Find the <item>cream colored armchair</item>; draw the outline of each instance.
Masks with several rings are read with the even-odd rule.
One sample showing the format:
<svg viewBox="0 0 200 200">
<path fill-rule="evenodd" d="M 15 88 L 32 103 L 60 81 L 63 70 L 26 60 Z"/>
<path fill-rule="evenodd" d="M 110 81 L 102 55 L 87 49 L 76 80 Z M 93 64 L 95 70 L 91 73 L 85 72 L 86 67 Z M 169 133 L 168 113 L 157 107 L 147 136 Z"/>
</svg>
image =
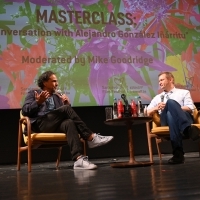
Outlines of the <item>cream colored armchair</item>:
<svg viewBox="0 0 200 200">
<path fill-rule="evenodd" d="M 21 110 L 20 112 L 19 126 L 18 137 L 18 149 L 17 166 L 17 170 L 20 170 L 21 158 L 21 152 L 26 151 L 28 151 L 28 172 L 31 172 L 32 156 L 32 150 L 34 149 L 43 148 L 58 148 L 58 153 L 56 165 L 57 169 L 59 165 L 62 148 L 63 146 L 67 145 L 67 137 L 65 133 L 35 133 L 31 131 L 31 124 L 29 118 L 22 115 Z M 83 142 L 84 155 L 86 155 L 86 145 L 85 141 L 81 139 L 81 142 Z M 24 133 L 25 128 L 26 126 L 27 133 L 27 137 Z M 21 143 L 24 141 L 25 145 Z"/>
<path fill-rule="evenodd" d="M 160 121 L 160 117 L 158 113 L 154 113 L 153 117 L 153 121 L 151 122 L 146 123 L 147 128 L 148 144 L 150 157 L 150 161 L 153 162 L 153 158 L 152 143 L 152 138 L 155 138 L 157 149 L 160 160 L 162 159 L 162 155 L 160 150 L 159 143 L 163 142 L 167 140 L 170 140 L 169 131 L 169 127 L 167 126 L 161 126 Z M 197 126 L 200 130 L 200 110 L 199 112 L 196 108 L 193 113 L 194 119 L 194 123 L 193 125 Z M 199 149 L 199 157 L 200 155 L 200 142 L 198 143 Z"/>
</svg>

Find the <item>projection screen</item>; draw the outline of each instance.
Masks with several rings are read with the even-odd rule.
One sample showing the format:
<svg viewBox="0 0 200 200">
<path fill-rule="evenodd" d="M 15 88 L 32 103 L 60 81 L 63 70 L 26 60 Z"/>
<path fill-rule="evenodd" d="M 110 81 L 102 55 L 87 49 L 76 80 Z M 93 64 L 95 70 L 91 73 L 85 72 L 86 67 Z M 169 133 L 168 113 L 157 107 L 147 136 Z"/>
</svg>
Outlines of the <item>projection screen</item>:
<svg viewBox="0 0 200 200">
<path fill-rule="evenodd" d="M 37 79 L 40 74 L 48 70 L 55 72 L 58 79 L 60 89 L 69 96 L 72 106 L 92 106 L 111 105 L 114 98 L 120 99 L 122 93 L 126 95 L 129 101 L 139 96 L 144 104 L 148 104 L 155 95 L 160 92 L 158 84 L 158 74 L 162 71 L 171 71 L 175 77 L 176 87 L 190 90 L 194 102 L 200 102 L 200 9 L 200 2 L 195 0 L 90 0 L 0 0 L 0 109 L 14 109 L 22 106 L 26 93 L 30 90 L 37 88 Z"/>
</svg>

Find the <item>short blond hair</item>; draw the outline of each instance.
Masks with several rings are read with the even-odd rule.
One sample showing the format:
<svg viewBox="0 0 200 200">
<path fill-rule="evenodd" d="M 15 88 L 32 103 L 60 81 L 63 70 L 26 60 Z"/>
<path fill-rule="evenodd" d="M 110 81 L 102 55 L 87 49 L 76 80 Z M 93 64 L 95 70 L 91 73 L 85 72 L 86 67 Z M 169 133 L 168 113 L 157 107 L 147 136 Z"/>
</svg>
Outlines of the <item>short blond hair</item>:
<svg viewBox="0 0 200 200">
<path fill-rule="evenodd" d="M 168 79 L 172 79 L 172 83 L 174 84 L 175 83 L 175 79 L 172 73 L 170 72 L 162 72 L 157 76 L 159 77 L 164 74 L 165 74 L 167 79 L 170 80 Z"/>
</svg>

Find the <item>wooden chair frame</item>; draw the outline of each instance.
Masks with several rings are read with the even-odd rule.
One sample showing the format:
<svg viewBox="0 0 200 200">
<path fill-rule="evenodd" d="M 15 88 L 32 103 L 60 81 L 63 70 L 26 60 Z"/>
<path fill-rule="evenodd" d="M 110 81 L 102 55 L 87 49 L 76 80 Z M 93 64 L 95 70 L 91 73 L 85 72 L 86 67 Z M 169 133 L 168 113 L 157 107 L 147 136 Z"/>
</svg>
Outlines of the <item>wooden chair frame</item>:
<svg viewBox="0 0 200 200">
<path fill-rule="evenodd" d="M 164 141 L 169 141 L 170 139 L 169 132 L 169 128 L 170 127 L 166 126 L 161 127 L 160 124 L 160 118 L 158 113 L 154 113 L 153 118 L 152 116 L 153 120 L 151 123 L 149 122 L 146 123 L 147 135 L 148 141 L 148 145 L 150 158 L 150 162 L 153 162 L 153 157 L 152 142 L 152 138 L 155 138 L 156 145 L 159 158 L 162 159 L 162 154 L 160 149 L 160 145 L 159 144 Z M 193 113 L 194 119 L 194 124 L 192 125 L 196 125 L 200 130 L 200 110 L 199 112 L 196 108 Z M 200 156 L 200 142 L 198 143 L 199 153 L 199 158 Z"/>
<path fill-rule="evenodd" d="M 20 170 L 21 160 L 21 152 L 26 151 L 27 151 L 28 161 L 28 172 L 31 172 L 32 166 L 31 168 L 32 162 L 32 149 L 45 148 L 58 148 L 58 154 L 56 164 L 56 168 L 58 168 L 60 161 L 61 154 L 62 150 L 62 147 L 67 145 L 67 138 L 65 133 L 60 133 L 63 134 L 64 134 L 65 139 L 63 139 L 59 141 L 52 141 L 52 139 L 48 141 L 48 138 L 44 140 L 46 141 L 38 140 L 34 140 L 33 135 L 34 134 L 31 129 L 31 124 L 29 118 L 21 115 L 21 111 L 20 113 L 19 125 L 18 136 L 18 149 L 17 164 L 17 168 L 18 172 Z M 22 147 L 22 142 L 24 135 L 24 129 L 26 127 L 28 140 L 28 144 L 25 146 L 23 145 Z M 83 147 L 84 155 L 86 155 L 86 144 L 85 140 L 81 139 L 80 139 L 83 144 Z M 55 134 L 57 133 L 53 133 L 51 134 Z M 36 133 L 39 134 L 41 133 Z"/>
</svg>

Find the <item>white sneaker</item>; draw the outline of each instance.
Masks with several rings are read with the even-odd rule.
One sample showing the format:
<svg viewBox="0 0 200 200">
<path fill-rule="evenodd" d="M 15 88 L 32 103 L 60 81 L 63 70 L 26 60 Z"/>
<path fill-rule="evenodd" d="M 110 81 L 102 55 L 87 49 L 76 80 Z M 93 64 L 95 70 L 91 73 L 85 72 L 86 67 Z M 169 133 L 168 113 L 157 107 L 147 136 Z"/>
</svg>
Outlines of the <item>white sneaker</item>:
<svg viewBox="0 0 200 200">
<path fill-rule="evenodd" d="M 91 169 L 95 169 L 98 167 L 96 165 L 88 161 L 88 157 L 86 156 L 84 156 L 80 158 L 74 163 L 74 169 L 84 169 L 82 170 L 86 169 L 91 170 Z"/>
<path fill-rule="evenodd" d="M 113 138 L 113 136 L 102 136 L 99 134 L 94 133 L 94 136 L 92 141 L 88 141 L 88 146 L 89 148 L 93 148 L 101 146 L 106 144 L 112 140 Z"/>
</svg>

